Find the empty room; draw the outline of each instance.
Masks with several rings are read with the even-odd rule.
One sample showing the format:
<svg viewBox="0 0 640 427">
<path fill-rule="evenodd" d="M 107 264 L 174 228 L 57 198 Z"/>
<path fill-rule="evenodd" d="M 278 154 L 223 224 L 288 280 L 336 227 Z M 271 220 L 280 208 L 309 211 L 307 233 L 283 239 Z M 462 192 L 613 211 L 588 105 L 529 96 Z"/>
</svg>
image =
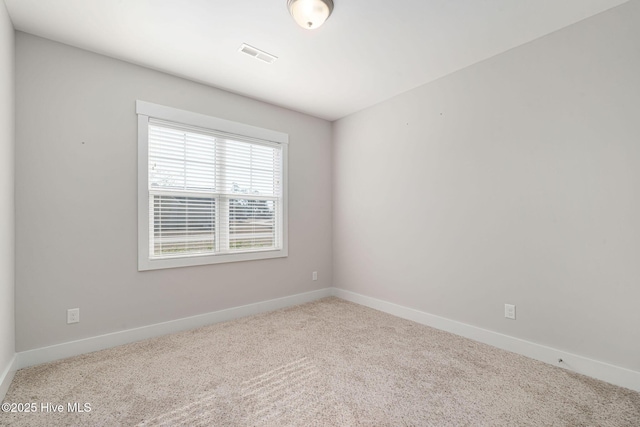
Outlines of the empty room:
<svg viewBox="0 0 640 427">
<path fill-rule="evenodd" d="M 640 0 L 129 0 L 0 0 L 0 426 L 640 426 Z"/>
</svg>

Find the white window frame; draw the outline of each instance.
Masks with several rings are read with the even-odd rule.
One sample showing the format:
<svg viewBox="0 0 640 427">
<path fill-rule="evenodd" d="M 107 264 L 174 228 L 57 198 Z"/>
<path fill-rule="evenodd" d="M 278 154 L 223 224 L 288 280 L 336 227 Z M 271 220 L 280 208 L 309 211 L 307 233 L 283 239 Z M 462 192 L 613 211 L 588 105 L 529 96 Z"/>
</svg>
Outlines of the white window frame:
<svg viewBox="0 0 640 427">
<path fill-rule="evenodd" d="M 137 100 L 136 105 L 136 112 L 138 116 L 138 271 L 140 271 L 254 260 L 288 257 L 288 134 L 206 115 Z M 282 241 L 281 249 L 239 253 L 230 253 L 207 255 L 186 255 L 182 257 L 155 259 L 150 258 L 149 189 L 149 165 L 148 154 L 149 118 L 153 118 L 230 134 L 259 139 L 280 144 L 282 148 L 282 213 L 281 217 Z"/>
</svg>

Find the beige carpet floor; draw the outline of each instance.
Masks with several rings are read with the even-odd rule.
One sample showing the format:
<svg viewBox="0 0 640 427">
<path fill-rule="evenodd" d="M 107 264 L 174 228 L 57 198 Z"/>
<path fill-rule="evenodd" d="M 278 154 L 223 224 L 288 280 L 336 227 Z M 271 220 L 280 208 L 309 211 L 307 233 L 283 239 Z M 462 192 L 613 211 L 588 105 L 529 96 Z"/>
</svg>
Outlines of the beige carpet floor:
<svg viewBox="0 0 640 427">
<path fill-rule="evenodd" d="M 612 385 L 335 298 L 329 298 L 312 303 L 143 341 L 21 370 L 16 375 L 4 402 L 38 403 L 38 413 L 0 413 L 0 425 L 31 426 L 81 425 L 94 426 L 176 426 L 529 426 L 640 426 L 640 393 Z M 67 402 L 89 403 L 91 412 L 67 413 Z M 65 405 L 63 413 L 40 412 L 42 403 Z"/>
</svg>

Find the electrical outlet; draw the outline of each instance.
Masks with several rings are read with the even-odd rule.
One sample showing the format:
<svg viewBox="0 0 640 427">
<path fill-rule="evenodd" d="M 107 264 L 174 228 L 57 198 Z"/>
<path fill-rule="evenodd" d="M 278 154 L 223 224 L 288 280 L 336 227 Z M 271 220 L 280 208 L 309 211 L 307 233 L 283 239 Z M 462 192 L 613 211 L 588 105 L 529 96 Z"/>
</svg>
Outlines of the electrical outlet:
<svg viewBox="0 0 640 427">
<path fill-rule="evenodd" d="M 516 306 L 511 304 L 505 304 L 504 308 L 505 312 L 505 314 L 504 312 L 505 318 L 516 320 Z"/>
<path fill-rule="evenodd" d="M 76 308 L 72 309 L 68 309 L 67 312 L 67 324 L 77 323 L 80 321 L 79 316 L 79 308 Z"/>
<path fill-rule="evenodd" d="M 313 281 L 317 281 L 318 279 L 318 275 L 316 271 L 312 272 L 312 279 Z"/>
</svg>

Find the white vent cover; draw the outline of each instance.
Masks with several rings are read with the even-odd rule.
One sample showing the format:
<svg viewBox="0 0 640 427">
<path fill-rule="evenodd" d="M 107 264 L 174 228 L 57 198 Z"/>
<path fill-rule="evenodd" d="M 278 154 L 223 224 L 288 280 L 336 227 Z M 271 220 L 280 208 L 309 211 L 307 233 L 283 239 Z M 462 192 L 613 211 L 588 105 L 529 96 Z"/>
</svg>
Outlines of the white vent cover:
<svg viewBox="0 0 640 427">
<path fill-rule="evenodd" d="M 240 47 L 239 51 L 255 58 L 262 61 L 270 64 L 276 61 L 278 58 L 275 56 L 266 52 L 244 43 Z"/>
</svg>

